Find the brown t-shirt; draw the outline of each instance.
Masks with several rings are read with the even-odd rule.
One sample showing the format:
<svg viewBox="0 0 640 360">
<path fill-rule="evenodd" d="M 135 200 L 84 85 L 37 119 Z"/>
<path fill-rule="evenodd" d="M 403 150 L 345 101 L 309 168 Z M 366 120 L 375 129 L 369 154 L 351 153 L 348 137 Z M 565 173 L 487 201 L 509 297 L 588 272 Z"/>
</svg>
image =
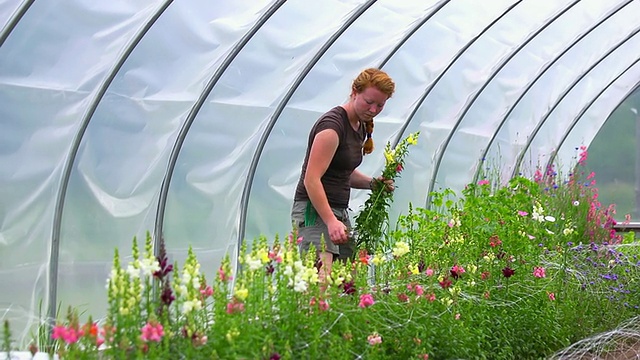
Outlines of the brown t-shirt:
<svg viewBox="0 0 640 360">
<path fill-rule="evenodd" d="M 338 134 L 339 144 L 328 168 L 321 179 L 330 206 L 334 208 L 348 208 L 351 188 L 349 182 L 350 175 L 362 163 L 362 147 L 365 137 L 365 131 L 363 123 L 357 131 L 350 125 L 346 110 L 340 106 L 336 106 L 320 117 L 310 131 L 307 149 L 294 199 L 296 201 L 307 201 L 309 198 L 304 184 L 304 180 L 310 152 L 316 134 L 327 129 L 332 129 Z"/>
</svg>

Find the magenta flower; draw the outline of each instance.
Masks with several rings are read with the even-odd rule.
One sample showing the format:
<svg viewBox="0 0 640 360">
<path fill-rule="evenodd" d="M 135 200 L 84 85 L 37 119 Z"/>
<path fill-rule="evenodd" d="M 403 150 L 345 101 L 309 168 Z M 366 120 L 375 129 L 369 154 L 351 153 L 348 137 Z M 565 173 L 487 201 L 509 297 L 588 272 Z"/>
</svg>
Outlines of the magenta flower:
<svg viewBox="0 0 640 360">
<path fill-rule="evenodd" d="M 65 326 L 61 325 L 57 325 L 53 328 L 52 333 L 52 339 L 56 340 L 60 339 L 64 339 L 66 337 L 67 329 Z"/>
<path fill-rule="evenodd" d="M 524 211 L 518 211 L 518 215 L 523 216 L 523 217 L 528 215 L 528 212 Z"/>
<path fill-rule="evenodd" d="M 59 339 L 65 341 L 65 343 L 70 344 L 76 343 L 79 339 L 80 335 L 79 331 L 71 326 L 67 327 L 60 325 L 56 325 L 53 330 L 52 335 L 53 340 Z"/>
<path fill-rule="evenodd" d="M 456 265 L 454 265 L 451 269 L 450 271 L 451 275 L 454 279 L 458 279 L 464 272 L 465 274 L 465 270 L 462 266 Z"/>
<path fill-rule="evenodd" d="M 162 324 L 153 322 L 149 322 L 143 326 L 141 330 L 141 340 L 146 342 L 151 341 L 160 342 L 163 336 L 164 336 L 164 332 Z"/>
<path fill-rule="evenodd" d="M 362 308 L 365 308 L 371 306 L 375 303 L 373 296 L 370 294 L 362 294 L 360 297 L 360 302 L 358 306 Z"/>
<path fill-rule="evenodd" d="M 549 300 L 553 301 L 557 299 L 555 299 L 555 294 L 552 292 L 548 294 Z"/>
<path fill-rule="evenodd" d="M 488 185 L 489 183 L 490 182 L 486 179 L 484 179 L 479 181 L 478 180 L 478 185 L 482 186 L 484 185 Z"/>
</svg>

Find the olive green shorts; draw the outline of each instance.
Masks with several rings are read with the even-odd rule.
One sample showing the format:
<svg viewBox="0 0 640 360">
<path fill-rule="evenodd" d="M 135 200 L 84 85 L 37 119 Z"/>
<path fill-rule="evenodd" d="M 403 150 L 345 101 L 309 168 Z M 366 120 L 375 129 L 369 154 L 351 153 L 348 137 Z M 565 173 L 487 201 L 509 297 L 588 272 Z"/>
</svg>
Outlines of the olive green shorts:
<svg viewBox="0 0 640 360">
<path fill-rule="evenodd" d="M 334 260 L 337 259 L 345 260 L 354 258 L 355 248 L 355 241 L 351 237 L 347 243 L 338 245 L 333 243 L 330 239 L 327 226 L 322 219 L 317 213 L 309 201 L 294 201 L 292 208 L 291 217 L 293 225 L 298 231 L 298 236 L 302 238 L 299 248 L 302 255 L 309 251 L 311 245 L 313 245 L 318 253 L 323 250 L 334 254 Z M 337 219 L 346 225 L 348 230 L 352 228 L 347 209 L 332 208 L 333 212 Z"/>
</svg>

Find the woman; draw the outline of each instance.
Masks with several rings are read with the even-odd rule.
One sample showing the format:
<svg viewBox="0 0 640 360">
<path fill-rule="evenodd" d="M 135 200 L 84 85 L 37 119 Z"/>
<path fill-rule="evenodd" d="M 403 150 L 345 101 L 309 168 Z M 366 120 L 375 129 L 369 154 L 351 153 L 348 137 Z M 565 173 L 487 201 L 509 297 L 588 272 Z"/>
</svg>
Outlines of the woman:
<svg viewBox="0 0 640 360">
<path fill-rule="evenodd" d="M 377 179 L 364 174 L 356 169 L 361 163 L 363 156 L 373 151 L 372 131 L 374 117 L 382 111 L 386 102 L 394 94 L 395 84 L 386 72 L 374 68 L 370 68 L 361 72 L 353 81 L 349 99 L 344 105 L 334 107 L 319 118 L 310 131 L 307 149 L 295 195 L 292 210 L 292 218 L 293 224 L 302 240 L 300 244 L 300 251 L 305 254 L 312 244 L 315 248 L 320 261 L 319 275 L 321 282 L 325 281 L 335 259 L 345 260 L 353 258 L 355 249 L 355 240 L 349 237 L 350 222 L 348 211 L 351 188 L 362 189 L 371 189 Z M 387 188 L 393 191 L 393 180 L 386 180 Z"/>
</svg>

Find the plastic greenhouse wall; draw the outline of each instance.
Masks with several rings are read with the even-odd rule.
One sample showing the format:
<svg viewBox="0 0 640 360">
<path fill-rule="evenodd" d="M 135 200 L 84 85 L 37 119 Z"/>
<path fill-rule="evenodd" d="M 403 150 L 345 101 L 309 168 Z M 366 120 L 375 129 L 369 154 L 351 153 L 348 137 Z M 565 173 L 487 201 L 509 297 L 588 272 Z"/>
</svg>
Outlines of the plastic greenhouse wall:
<svg viewBox="0 0 640 360">
<path fill-rule="evenodd" d="M 376 121 L 375 140 L 379 149 L 365 159 L 361 170 L 373 174 L 385 164 L 381 149 L 386 142 L 394 143 L 411 132 L 421 131 L 421 139 L 408 155 L 406 170 L 399 181 L 392 213 L 401 214 L 409 204 L 428 207 L 429 191 L 448 188 L 458 191 L 493 164 L 504 179 L 546 165 L 552 155 L 568 166 L 577 146 L 588 146 L 616 108 L 628 118 L 637 105 L 640 70 L 640 1 L 600 0 L 501 0 L 261 1 L 154 0 L 68 1 L 3 0 L 0 4 L 0 318 L 10 320 L 17 336 L 26 340 L 43 320 L 69 305 L 76 305 L 97 316 L 105 310 L 105 283 L 116 246 L 126 256 L 133 237 L 143 238 L 148 230 L 156 240 L 163 236 L 172 259 L 181 263 L 190 244 L 205 269 L 214 269 L 225 254 L 235 257 L 241 240 L 288 234 L 291 201 L 302 163 L 308 130 L 320 114 L 346 99 L 352 78 L 365 67 L 381 67 L 393 77 L 398 89 Z M 352 206 L 355 212 L 367 193 L 354 191 Z"/>
</svg>

